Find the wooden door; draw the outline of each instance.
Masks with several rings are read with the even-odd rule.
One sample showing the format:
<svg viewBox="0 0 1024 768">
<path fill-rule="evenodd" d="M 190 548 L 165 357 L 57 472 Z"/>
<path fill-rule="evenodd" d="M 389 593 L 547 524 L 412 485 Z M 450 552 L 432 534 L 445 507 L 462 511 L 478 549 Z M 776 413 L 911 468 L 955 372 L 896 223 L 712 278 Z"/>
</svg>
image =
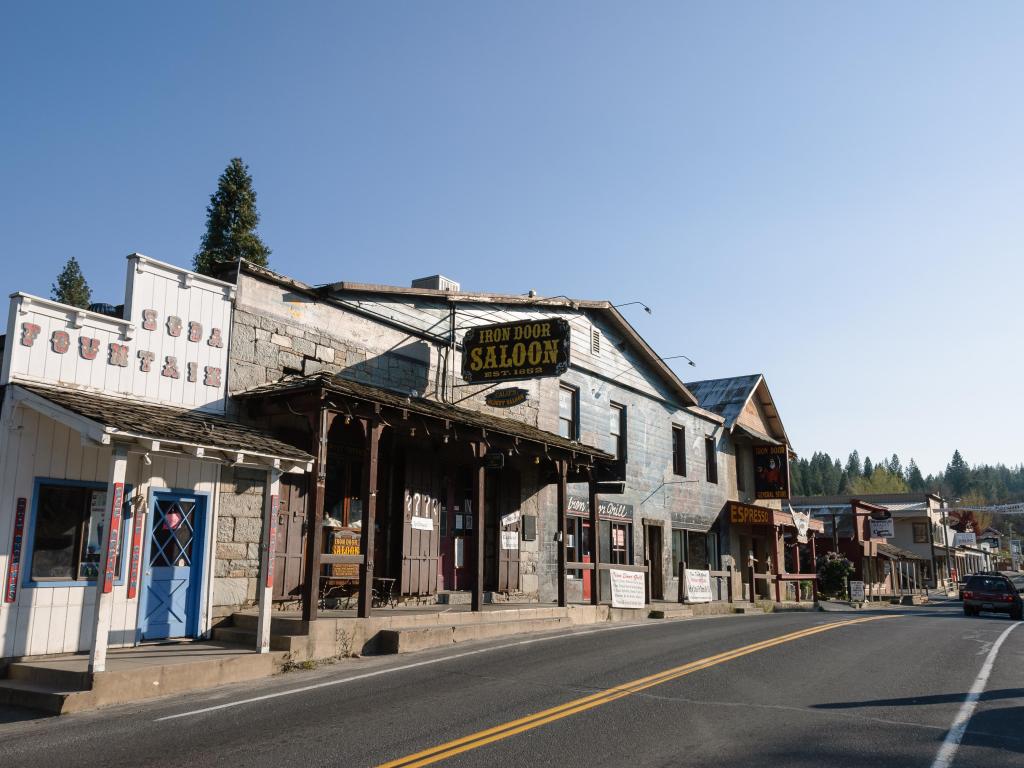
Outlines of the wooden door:
<svg viewBox="0 0 1024 768">
<path fill-rule="evenodd" d="M 290 600 L 299 599 L 302 593 L 303 575 L 303 562 L 306 538 L 306 510 L 305 506 L 307 477 L 302 475 L 283 475 L 281 479 L 278 517 L 276 523 L 276 542 L 274 572 L 273 600 Z"/>
<path fill-rule="evenodd" d="M 437 461 L 430 457 L 409 455 L 406 462 L 403 523 L 403 549 L 401 583 L 401 595 L 436 595 L 438 578 L 440 516 L 443 504 L 441 482 L 441 473 Z"/>
<path fill-rule="evenodd" d="M 652 599 L 664 600 L 663 557 L 662 526 L 654 524 L 645 525 L 647 536 L 647 557 L 649 564 L 650 595 Z"/>
<path fill-rule="evenodd" d="M 518 472 L 507 469 L 502 473 L 499 485 L 499 497 L 495 519 L 497 524 L 496 548 L 497 570 L 497 590 L 507 592 L 518 591 L 520 587 L 520 580 L 521 502 L 520 478 Z"/>
</svg>

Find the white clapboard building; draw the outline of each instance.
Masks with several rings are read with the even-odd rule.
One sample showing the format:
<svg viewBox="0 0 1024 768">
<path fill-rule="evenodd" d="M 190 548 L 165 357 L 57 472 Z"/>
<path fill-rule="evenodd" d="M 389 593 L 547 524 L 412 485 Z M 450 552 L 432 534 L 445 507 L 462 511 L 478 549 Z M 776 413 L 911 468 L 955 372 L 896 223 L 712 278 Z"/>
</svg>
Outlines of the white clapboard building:
<svg viewBox="0 0 1024 768">
<path fill-rule="evenodd" d="M 11 296 L 2 367 L 3 401 L 0 428 L 0 658 L 89 651 L 92 671 L 103 671 L 107 648 L 170 638 L 202 637 L 210 631 L 220 474 L 225 465 L 267 470 L 266 519 L 272 520 L 280 473 L 308 470 L 309 455 L 225 416 L 225 382 L 234 286 L 135 254 L 129 256 L 124 307 L 101 306 L 104 312 L 85 311 L 18 292 Z"/>
</svg>

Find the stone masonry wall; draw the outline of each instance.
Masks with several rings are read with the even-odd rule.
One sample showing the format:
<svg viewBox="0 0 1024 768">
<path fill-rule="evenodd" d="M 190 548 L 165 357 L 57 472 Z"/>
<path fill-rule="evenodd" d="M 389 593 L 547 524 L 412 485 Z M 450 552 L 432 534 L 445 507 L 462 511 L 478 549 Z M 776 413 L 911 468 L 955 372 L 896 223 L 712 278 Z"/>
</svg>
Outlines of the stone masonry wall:
<svg viewBox="0 0 1024 768">
<path fill-rule="evenodd" d="M 214 568 L 213 619 L 221 618 L 237 608 L 255 605 L 260 563 L 260 545 L 266 476 L 264 471 L 227 466 L 222 471 L 217 531 L 216 558 Z"/>
</svg>

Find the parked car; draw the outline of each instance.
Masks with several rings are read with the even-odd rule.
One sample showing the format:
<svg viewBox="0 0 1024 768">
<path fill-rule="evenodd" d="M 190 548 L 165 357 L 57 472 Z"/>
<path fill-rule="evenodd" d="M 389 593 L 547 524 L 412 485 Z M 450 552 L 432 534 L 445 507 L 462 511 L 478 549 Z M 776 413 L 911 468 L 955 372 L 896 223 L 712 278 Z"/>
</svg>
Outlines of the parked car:
<svg viewBox="0 0 1024 768">
<path fill-rule="evenodd" d="M 964 587 L 966 583 L 970 576 L 962 576 L 958 579 L 957 584 L 957 600 L 963 600 Z"/>
<path fill-rule="evenodd" d="M 969 576 L 964 586 L 962 595 L 964 615 L 975 616 L 982 611 L 1004 613 L 1008 613 L 1011 619 L 1018 620 L 1024 619 L 1024 575 L 1016 572 L 983 572 Z"/>
</svg>

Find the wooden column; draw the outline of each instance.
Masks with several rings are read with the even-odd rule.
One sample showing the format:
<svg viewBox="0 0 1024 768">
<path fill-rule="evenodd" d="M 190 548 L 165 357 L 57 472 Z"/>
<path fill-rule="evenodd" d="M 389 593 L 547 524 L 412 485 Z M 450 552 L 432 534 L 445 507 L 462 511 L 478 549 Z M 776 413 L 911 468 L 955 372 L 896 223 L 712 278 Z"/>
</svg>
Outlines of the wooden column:
<svg viewBox="0 0 1024 768">
<path fill-rule="evenodd" d="M 261 552 L 261 560 L 258 590 L 259 615 L 257 637 L 257 650 L 261 653 L 268 653 L 270 649 L 271 619 L 271 611 L 273 595 L 274 556 L 275 552 L 279 506 L 280 482 L 281 471 L 272 467 L 268 472 L 264 492 L 264 509 Z"/>
<path fill-rule="evenodd" d="M 486 453 L 486 443 L 477 443 L 474 449 L 475 465 L 473 469 L 473 485 L 472 489 L 473 503 L 474 527 L 473 538 L 475 545 L 475 581 L 471 601 L 471 611 L 482 611 L 483 597 L 485 540 L 484 534 L 485 518 L 485 481 L 486 471 L 484 463 L 484 457 Z"/>
<path fill-rule="evenodd" d="M 816 537 L 812 530 L 810 537 L 810 549 L 812 564 L 812 572 L 816 577 L 817 573 L 816 550 Z M 816 579 L 812 583 L 812 594 L 814 602 L 818 603 L 818 583 Z"/>
<path fill-rule="evenodd" d="M 358 618 L 369 618 L 372 608 L 372 594 L 374 567 L 374 545 L 379 453 L 379 445 L 383 424 L 376 418 L 361 420 L 365 436 L 365 445 L 361 491 L 363 515 L 361 534 L 361 550 L 363 554 L 363 562 L 359 565 L 360 587 L 358 602 Z"/>
<path fill-rule="evenodd" d="M 567 464 L 564 460 L 556 462 L 556 470 L 558 474 L 557 492 L 558 558 L 557 563 L 558 581 L 557 598 L 559 607 L 566 607 L 566 587 L 567 571 L 566 567 L 568 540 L 567 508 L 568 504 L 567 487 Z M 580 547 L 577 543 L 577 552 Z"/>
<path fill-rule="evenodd" d="M 316 415 L 313 448 L 313 452 L 316 459 L 309 482 L 307 501 L 307 520 L 308 524 L 303 595 L 303 620 L 308 622 L 317 620 L 319 593 L 319 586 L 321 575 L 320 558 L 323 546 L 323 534 L 322 530 L 328 444 L 328 434 L 336 416 L 321 407 Z"/>
<path fill-rule="evenodd" d="M 105 535 L 96 582 L 95 612 L 93 618 L 93 638 L 88 667 L 90 673 L 104 672 L 114 603 L 113 584 L 115 577 L 114 571 L 119 543 L 125 494 L 124 489 L 127 466 L 127 450 L 122 447 L 112 450 L 110 470 L 106 493 L 106 508 L 100 526 Z M 149 547 L 145 546 L 143 551 L 148 553 Z"/>
<path fill-rule="evenodd" d="M 599 605 L 601 600 L 600 557 L 600 531 L 598 507 L 599 503 L 596 481 L 592 472 L 588 481 L 589 514 L 591 530 L 593 573 L 591 596 L 591 604 Z"/>
</svg>

